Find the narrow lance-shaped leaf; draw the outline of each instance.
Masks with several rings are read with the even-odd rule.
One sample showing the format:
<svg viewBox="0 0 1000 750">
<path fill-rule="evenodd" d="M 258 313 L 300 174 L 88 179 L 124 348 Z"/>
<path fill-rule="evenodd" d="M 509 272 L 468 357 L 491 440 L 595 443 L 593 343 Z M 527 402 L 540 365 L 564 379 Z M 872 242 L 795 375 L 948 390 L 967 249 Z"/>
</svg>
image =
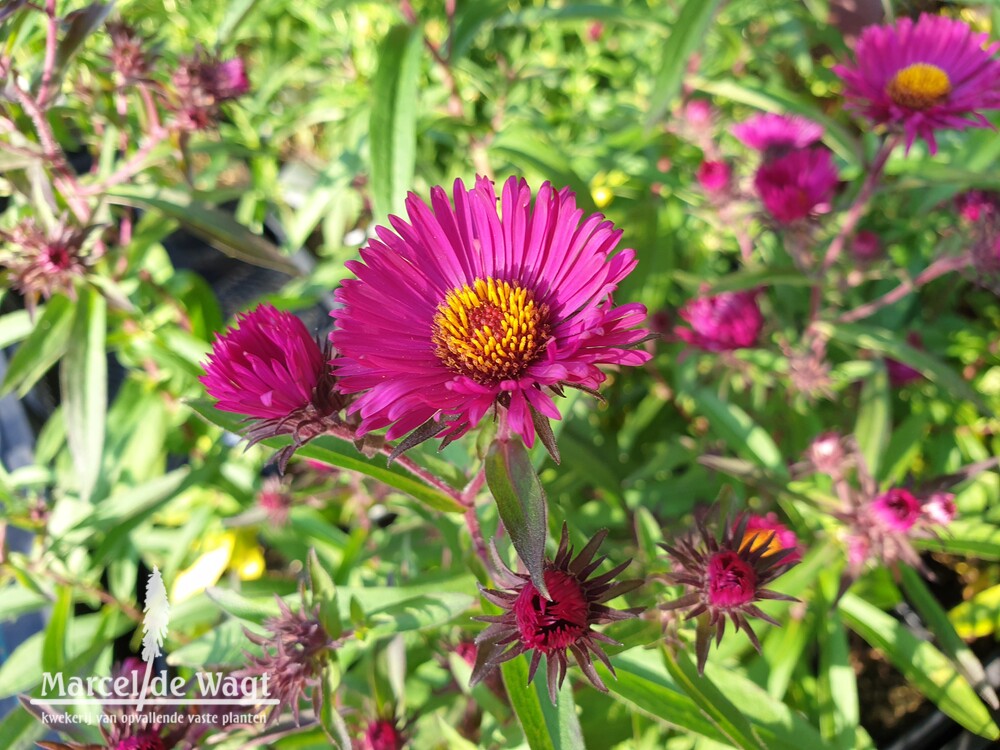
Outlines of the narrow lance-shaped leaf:
<svg viewBox="0 0 1000 750">
<path fill-rule="evenodd" d="M 422 36 L 419 29 L 406 25 L 399 25 L 390 30 L 383 41 L 379 51 L 379 63 L 373 84 L 373 98 L 370 121 L 372 190 L 377 213 L 382 218 L 391 213 L 402 213 L 404 193 L 412 184 L 416 159 L 416 105 Z"/>
<path fill-rule="evenodd" d="M 104 443 L 107 406 L 107 364 L 105 350 L 106 324 L 106 301 L 95 289 L 84 289 L 80 294 L 76 318 L 65 356 L 60 366 L 60 382 L 67 429 L 67 438 L 77 475 L 81 499 L 89 498 L 99 477 Z"/>
<path fill-rule="evenodd" d="M 544 580 L 544 561 L 547 532 L 547 507 L 545 494 L 526 449 L 520 439 L 496 440 L 490 446 L 485 463 L 485 473 L 488 486 L 496 501 L 499 514 L 518 554 L 527 569 L 533 584 L 543 596 L 550 599 Z"/>
</svg>

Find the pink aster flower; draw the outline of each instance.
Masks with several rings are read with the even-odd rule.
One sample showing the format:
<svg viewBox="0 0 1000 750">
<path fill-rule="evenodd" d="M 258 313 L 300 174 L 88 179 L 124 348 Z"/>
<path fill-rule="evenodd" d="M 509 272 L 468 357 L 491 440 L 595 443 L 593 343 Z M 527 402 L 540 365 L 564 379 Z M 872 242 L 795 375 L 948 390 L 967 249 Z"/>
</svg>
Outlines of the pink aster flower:
<svg viewBox="0 0 1000 750">
<path fill-rule="evenodd" d="M 769 513 L 764 516 L 753 514 L 748 516 L 740 548 L 752 552 L 761 547 L 766 548 L 762 557 L 767 557 L 783 550 L 792 550 L 792 554 L 784 558 L 787 563 L 800 562 L 802 554 L 796 534 L 786 526 L 779 522 L 776 513 Z"/>
<path fill-rule="evenodd" d="M 724 161 L 703 161 L 697 172 L 697 179 L 703 190 L 710 195 L 716 195 L 725 191 L 729 186 L 732 175 L 731 169 L 728 163 Z"/>
<path fill-rule="evenodd" d="M 970 223 L 975 224 L 1000 214 L 1000 194 L 988 191 L 976 190 L 969 190 L 955 197 L 955 204 L 960 216 Z"/>
<path fill-rule="evenodd" d="M 552 600 L 546 599 L 535 587 L 527 574 L 515 573 L 501 563 L 496 578 L 504 590 L 479 589 L 486 599 L 504 610 L 503 614 L 474 618 L 491 624 L 476 637 L 477 657 L 471 680 L 472 687 L 485 678 L 502 663 L 528 651 L 532 651 L 528 680 L 533 679 L 542 657 L 546 658 L 548 686 L 551 701 L 555 705 L 557 691 L 564 681 L 570 652 L 590 682 L 601 691 L 608 692 L 606 687 L 594 669 L 592 657 L 596 656 L 614 674 L 614 668 L 597 642 L 621 645 L 605 635 L 594 630 L 591 626 L 632 618 L 637 612 L 615 610 L 603 604 L 640 586 L 641 580 L 612 582 L 630 564 L 629 560 L 594 578 L 589 578 L 607 558 L 603 556 L 595 560 L 594 555 L 608 532 L 600 531 L 574 559 L 565 523 L 556 557 L 545 565 L 544 578 Z"/>
<path fill-rule="evenodd" d="M 936 152 L 935 130 L 991 126 L 980 111 L 1000 108 L 1000 62 L 995 56 L 1000 44 L 987 44 L 988 34 L 974 32 L 962 21 L 923 13 L 916 22 L 904 17 L 893 24 L 870 26 L 863 30 L 855 48 L 855 63 L 835 66 L 834 70 L 845 82 L 845 98 L 849 107 L 859 112 L 875 124 L 883 124 L 905 133 L 907 151 L 918 136 L 926 141 L 932 154 Z"/>
<path fill-rule="evenodd" d="M 954 499 L 954 494 L 946 492 L 935 492 L 923 504 L 921 509 L 923 520 L 927 523 L 937 525 L 949 525 L 957 514 L 957 508 Z"/>
<path fill-rule="evenodd" d="M 903 488 L 893 488 L 872 500 L 869 509 L 874 519 L 893 532 L 904 533 L 910 530 L 921 518 L 921 503 L 913 494 Z"/>
<path fill-rule="evenodd" d="M 677 326 L 675 334 L 689 344 L 703 350 L 717 352 L 751 347 L 755 345 L 763 326 L 763 317 L 756 301 L 756 293 L 752 291 L 724 292 L 719 295 L 695 298 L 684 305 L 678 315 L 692 327 L 688 328 Z"/>
<path fill-rule="evenodd" d="M 749 517 L 744 515 L 732 523 L 724 523 L 722 539 L 709 532 L 703 520 L 697 521 L 697 531 L 682 538 L 673 546 L 661 544 L 674 561 L 674 572 L 667 577 L 673 583 L 686 586 L 689 591 L 676 600 L 660 606 L 666 610 L 690 609 L 687 619 L 708 613 L 709 628 L 697 628 L 696 651 L 699 673 L 704 671 L 713 630 L 717 644 L 722 641 L 728 617 L 736 628 L 744 630 L 759 653 L 760 644 L 748 621 L 747 616 L 757 617 L 775 626 L 781 625 L 757 607 L 755 602 L 762 600 L 797 600 L 764 587 L 795 564 L 796 548 L 771 549 L 777 531 L 771 530 L 760 542 L 746 544 Z"/>
<path fill-rule="evenodd" d="M 772 157 L 794 149 L 802 149 L 812 145 L 822 138 L 824 131 L 822 126 L 802 116 L 763 113 L 754 116 L 743 122 L 732 126 L 731 131 L 736 138 L 749 148 L 756 150 Z"/>
<path fill-rule="evenodd" d="M 810 148 L 791 152 L 766 162 L 759 167 L 754 180 L 755 189 L 766 210 L 779 224 L 790 224 L 805 218 L 814 213 L 825 213 L 829 210 L 839 178 L 831 153 L 824 148 Z"/>
<path fill-rule="evenodd" d="M 624 250 L 611 256 L 622 234 L 598 213 L 585 218 L 572 192 L 543 184 L 534 199 L 526 182 L 512 177 L 503 186 L 499 209 L 492 181 L 480 177 L 472 190 L 456 179 L 451 202 L 443 187 L 432 188 L 430 207 L 411 193 L 406 202 L 409 223 L 394 215 L 361 252 L 361 260 L 347 263 L 358 279 L 346 280 L 336 294 L 341 306 L 332 313 L 338 324 L 331 337 L 342 357 L 334 364 L 343 393 L 361 393 L 351 410 L 361 412 L 360 434 L 387 426 L 389 440 L 424 426 L 410 441 L 439 435 L 446 443 L 463 435 L 492 409 L 530 446 L 534 443 L 535 420 L 561 416 L 549 394 L 561 395 L 564 386 L 595 390 L 606 377 L 596 365 L 639 365 L 650 359 L 649 353 L 633 349 L 648 333 L 636 327 L 646 319 L 642 304 L 613 305 L 611 293 L 636 265 L 634 250 Z"/>
<path fill-rule="evenodd" d="M 214 83 L 214 94 L 218 101 L 226 101 L 240 97 L 249 92 L 250 86 L 245 64 L 240 57 L 218 62 L 214 67 L 213 73 Z"/>
<path fill-rule="evenodd" d="M 217 409 L 247 416 L 253 423 L 247 435 L 251 445 L 265 438 L 286 434 L 293 435 L 293 443 L 278 454 L 279 465 L 282 469 L 294 450 L 326 429 L 346 403 L 345 399 L 334 391 L 334 380 L 329 367 L 330 349 L 323 350 L 309 334 L 304 324 L 293 313 L 279 311 L 265 304 L 237 317 L 237 325 L 217 338 L 205 367 L 206 373 L 201 379 L 209 395 L 218 400 Z"/>
</svg>

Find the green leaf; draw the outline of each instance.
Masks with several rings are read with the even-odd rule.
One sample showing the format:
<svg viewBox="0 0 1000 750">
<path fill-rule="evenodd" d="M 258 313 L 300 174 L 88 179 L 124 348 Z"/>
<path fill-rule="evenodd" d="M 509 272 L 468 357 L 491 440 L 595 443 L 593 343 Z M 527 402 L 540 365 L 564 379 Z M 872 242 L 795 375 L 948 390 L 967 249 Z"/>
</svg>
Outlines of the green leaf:
<svg viewBox="0 0 1000 750">
<path fill-rule="evenodd" d="M 0 613 L 0 622 L 13 620 L 26 613 L 36 611 L 50 604 L 50 599 L 42 594 L 15 584 L 0 588 L 0 599 L 3 603 L 3 607 Z"/>
<path fill-rule="evenodd" d="M 891 410 L 889 384 L 887 372 L 884 362 L 878 364 L 870 377 L 866 379 L 861 390 L 859 407 L 854 432 L 856 440 L 869 471 L 876 479 L 881 477 L 881 461 L 889 442 L 891 430 Z"/>
<path fill-rule="evenodd" d="M 690 58 L 699 49 L 703 42 L 715 13 L 720 4 L 720 0 L 686 0 L 676 22 L 673 26 L 669 37 L 664 45 L 660 66 L 654 85 L 649 114 L 647 118 L 647 126 L 652 126 L 666 113 L 680 91 Z"/>
<path fill-rule="evenodd" d="M 226 45 L 238 28 L 252 13 L 259 0 L 233 0 L 226 4 L 226 11 L 218 29 L 217 42 L 220 47 Z"/>
<path fill-rule="evenodd" d="M 485 462 L 486 481 L 495 499 L 500 517 L 521 560 L 524 564 L 534 585 L 545 597 L 549 598 L 543 575 L 544 571 L 545 545 L 547 536 L 547 503 L 543 488 L 532 464 L 527 450 L 519 438 L 508 440 L 497 439 L 490 445 Z"/>
<path fill-rule="evenodd" d="M 915 545 L 921 548 L 947 552 L 960 555 L 977 557 L 986 560 L 1000 560 L 1000 527 L 983 521 L 955 520 L 947 528 L 947 532 L 939 536 L 915 540 Z"/>
<path fill-rule="evenodd" d="M 36 742 L 49 733 L 50 729 L 33 715 L 19 706 L 11 712 L 0 721 L 0 737 L 4 738 L 6 750 L 37 750 L 38 746 Z"/>
<path fill-rule="evenodd" d="M 97 291 L 89 288 L 81 291 L 77 307 L 77 314 L 65 356 L 61 362 L 60 379 L 63 410 L 67 431 L 67 438 L 75 469 L 81 500 L 89 499 L 99 477 L 104 446 L 107 403 L 107 364 L 105 348 L 106 324 L 106 301 Z"/>
<path fill-rule="evenodd" d="M 0 316 L 0 348 L 5 348 L 28 337 L 34 328 L 34 324 L 27 310 L 17 310 Z M 43 315 L 44 307 L 40 307 L 36 309 L 35 315 Z"/>
<path fill-rule="evenodd" d="M 452 513 L 464 513 L 466 509 L 451 497 L 439 490 L 429 486 L 407 474 L 397 463 L 390 467 L 379 465 L 375 461 L 384 462 L 384 458 L 367 459 L 352 446 L 331 436 L 322 436 L 297 449 L 296 454 L 306 458 L 310 458 L 369 476 L 387 485 L 410 495 L 436 510 Z M 242 432 L 245 426 L 240 417 L 217 409 L 210 399 L 193 399 L 186 403 L 207 421 L 235 434 Z M 289 444 L 291 437 L 283 436 L 262 441 L 263 446 L 276 449 Z"/>
<path fill-rule="evenodd" d="M 676 683 L 695 703 L 712 722 L 735 746 L 749 750 L 766 750 L 747 719 L 717 687 L 707 678 L 699 675 L 695 666 L 685 654 L 674 655 L 664 646 L 661 651 L 667 671 Z"/>
<path fill-rule="evenodd" d="M 63 295 L 51 299 L 30 335 L 25 339 L 11 359 L 0 390 L 0 397 L 16 388 L 19 396 L 23 397 L 31 388 L 63 355 L 68 344 L 73 326 L 75 304 Z"/>
<path fill-rule="evenodd" d="M 750 290 L 762 287 L 768 287 L 784 285 L 789 286 L 811 286 L 814 282 L 798 271 L 790 270 L 756 269 L 737 272 L 723 276 L 711 283 L 710 288 L 706 293 L 711 295 L 727 292 Z"/>
<path fill-rule="evenodd" d="M 191 472 L 189 467 L 183 467 L 137 486 L 115 493 L 98 504 L 93 512 L 81 521 L 76 528 L 86 528 L 95 527 L 100 530 L 117 533 L 132 528 L 162 505 L 174 498 Z"/>
<path fill-rule="evenodd" d="M 981 397 L 957 374 L 947 365 L 931 354 L 913 347 L 903 341 L 891 330 L 860 324 L 834 324 L 827 322 L 818 322 L 813 325 L 819 333 L 858 348 L 880 353 L 914 368 L 945 391 L 975 403 L 983 411 L 991 411 L 983 402 Z"/>
<path fill-rule="evenodd" d="M 1000 739 L 1000 732 L 986 707 L 966 680 L 961 677 L 947 658 L 931 644 L 916 637 L 902 624 L 886 613 L 853 594 L 847 593 L 840 599 L 840 611 L 847 625 L 872 646 L 881 650 L 908 681 L 949 716 L 972 732 L 992 740 Z"/>
<path fill-rule="evenodd" d="M 754 421 L 745 411 L 735 404 L 723 401 L 711 391 L 701 388 L 694 388 L 690 394 L 696 403 L 697 409 L 709 419 L 710 429 L 725 441 L 729 447 L 739 455 L 770 471 L 778 477 L 787 477 L 788 473 L 780 451 L 768 432 Z"/>
<path fill-rule="evenodd" d="M 989 683 L 983 665 L 962 638 L 967 637 L 978 637 L 967 632 L 957 632 L 958 621 L 951 619 L 958 607 L 950 615 L 943 610 L 934 595 L 927 587 L 920 575 L 909 566 L 901 566 L 901 586 L 923 621 L 935 636 L 942 651 L 955 663 L 959 670 L 992 709 L 1000 709 L 997 693 Z M 959 607 L 968 605 L 969 611 L 992 612 L 995 627 L 1000 620 L 1000 586 L 996 586 L 991 600 L 987 594 L 991 589 L 980 592 L 971 600 L 961 603 Z M 991 631 L 981 635 L 990 635 Z"/>
<path fill-rule="evenodd" d="M 66 16 L 64 21 L 67 27 L 57 46 L 49 96 L 53 97 L 58 88 L 70 61 L 85 40 L 101 26 L 113 8 L 114 2 L 105 3 L 95 2 Z"/>
<path fill-rule="evenodd" d="M 51 672 L 57 672 L 62 670 L 66 660 L 66 652 L 68 625 L 72 617 L 72 589 L 68 586 L 58 586 L 56 596 L 49 621 L 46 627 L 42 651 L 42 666 L 44 671 Z"/>
<path fill-rule="evenodd" d="M 320 561 L 314 548 L 311 548 L 307 562 L 313 600 L 319 602 L 319 608 L 320 622 L 328 634 L 333 638 L 338 638 L 342 631 L 342 623 L 338 608 L 336 587 L 333 579 Z"/>
<path fill-rule="evenodd" d="M 817 693 L 821 734 L 831 747 L 849 750 L 855 746 L 855 736 L 860 720 L 856 677 L 849 659 L 849 647 L 845 629 L 837 609 L 827 609 L 819 621 L 819 665 Z"/>
<path fill-rule="evenodd" d="M 508 696 L 524 732 L 527 743 L 530 750 L 556 750 L 547 726 L 538 691 L 528 681 L 528 668 L 525 656 L 519 656 L 502 664 L 501 669 Z"/>
<path fill-rule="evenodd" d="M 418 97 L 418 77 L 423 39 L 420 29 L 407 25 L 397 25 L 388 32 L 379 49 L 379 62 L 372 86 L 372 101 L 370 125 L 370 140 L 372 191 L 377 215 L 380 220 L 389 214 L 403 214 L 405 193 L 412 186 L 416 161 L 416 104 Z"/>
<path fill-rule="evenodd" d="M 135 185 L 129 184 L 112 187 L 104 194 L 110 203 L 155 210 L 178 222 L 188 230 L 228 256 L 249 264 L 278 271 L 294 277 L 301 275 L 300 269 L 273 244 L 241 224 L 228 213 L 212 206 L 183 191 L 150 184 Z"/>
</svg>

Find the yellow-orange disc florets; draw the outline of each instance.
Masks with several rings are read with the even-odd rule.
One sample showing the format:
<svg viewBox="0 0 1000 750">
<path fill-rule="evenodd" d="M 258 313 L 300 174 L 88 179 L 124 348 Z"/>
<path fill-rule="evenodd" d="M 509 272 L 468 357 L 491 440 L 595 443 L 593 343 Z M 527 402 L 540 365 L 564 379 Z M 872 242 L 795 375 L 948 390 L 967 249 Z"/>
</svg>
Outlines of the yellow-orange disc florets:
<svg viewBox="0 0 1000 750">
<path fill-rule="evenodd" d="M 514 282 L 501 281 L 488 277 L 475 279 L 471 285 L 464 285 L 449 292 L 433 317 L 433 339 L 437 356 L 450 369 L 484 385 L 495 385 L 503 380 L 517 379 L 539 355 L 550 336 L 547 305 L 536 303 L 533 292 Z"/>
<path fill-rule="evenodd" d="M 915 63 L 898 71 L 888 84 L 887 91 L 890 97 L 897 105 L 914 110 L 923 110 L 939 103 L 949 95 L 952 89 L 950 80 L 946 72 L 937 66 L 923 63 Z"/>
</svg>

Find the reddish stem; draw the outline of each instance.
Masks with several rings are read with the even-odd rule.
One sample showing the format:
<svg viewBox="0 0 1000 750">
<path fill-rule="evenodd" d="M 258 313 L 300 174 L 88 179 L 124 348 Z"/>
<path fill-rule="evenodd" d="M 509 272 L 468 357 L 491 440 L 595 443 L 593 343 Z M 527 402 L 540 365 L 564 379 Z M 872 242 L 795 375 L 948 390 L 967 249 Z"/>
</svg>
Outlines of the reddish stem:
<svg viewBox="0 0 1000 750">
<path fill-rule="evenodd" d="M 43 109 L 47 106 L 50 93 L 54 69 L 58 38 L 58 18 L 56 14 L 56 0 L 46 0 L 45 13 L 48 19 L 47 25 L 46 46 L 41 83 L 37 99 L 39 107 Z"/>
</svg>

